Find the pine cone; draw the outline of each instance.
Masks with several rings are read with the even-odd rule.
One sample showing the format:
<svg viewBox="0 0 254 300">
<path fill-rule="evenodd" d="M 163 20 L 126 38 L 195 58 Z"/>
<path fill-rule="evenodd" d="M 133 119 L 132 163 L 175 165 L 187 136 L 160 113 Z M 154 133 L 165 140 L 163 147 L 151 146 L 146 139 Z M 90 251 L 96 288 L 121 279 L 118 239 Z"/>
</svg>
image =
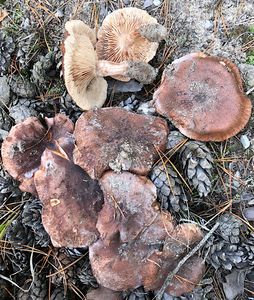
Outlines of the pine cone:
<svg viewBox="0 0 254 300">
<path fill-rule="evenodd" d="M 136 112 L 137 108 L 138 109 L 140 102 L 140 101 L 135 98 L 135 95 L 132 95 L 132 96 L 121 102 L 120 102 L 119 106 L 131 112 Z"/>
<path fill-rule="evenodd" d="M 181 210 L 187 211 L 187 197 L 183 187 L 183 185 L 177 174 L 173 169 L 169 163 L 165 166 L 161 163 L 154 166 L 151 172 L 150 177 L 152 181 L 155 185 L 157 189 L 157 195 L 163 209 L 168 209 L 168 210 L 172 209 L 172 210 L 177 212 Z"/>
<path fill-rule="evenodd" d="M 180 146 L 183 141 L 188 139 L 178 131 L 174 130 L 169 133 L 167 141 L 167 145 L 166 147 L 168 150 L 175 149 L 179 146 Z"/>
<path fill-rule="evenodd" d="M 52 283 L 57 286 L 66 285 L 76 284 L 76 273 L 75 275 L 76 268 L 75 264 L 71 265 L 71 264 L 76 260 L 66 255 L 64 249 L 59 249 L 55 254 L 52 263 L 54 266 L 52 270 L 52 273 L 56 273 L 52 278 Z"/>
<path fill-rule="evenodd" d="M 92 272 L 91 266 L 89 261 L 88 257 L 85 257 L 85 258 L 78 262 L 77 273 L 77 275 L 81 283 L 85 285 L 90 287 L 97 288 L 98 286 L 98 284 Z"/>
<path fill-rule="evenodd" d="M 33 282 L 32 283 L 31 287 L 28 292 L 24 292 L 21 290 L 19 290 L 16 298 L 14 299 L 21 300 L 47 300 L 48 298 L 48 284 L 47 279 L 45 274 L 35 272 L 35 277 Z M 29 283 L 28 283 L 22 288 L 24 289 L 28 289 L 29 287 Z"/>
<path fill-rule="evenodd" d="M 220 219 L 220 223 L 219 230 L 221 237 L 226 241 L 232 244 L 236 244 L 240 242 L 240 236 L 239 238 L 241 226 L 242 227 L 243 227 L 243 223 L 237 218 L 234 215 L 225 213 L 227 214 L 222 215 Z"/>
<path fill-rule="evenodd" d="M 189 141 L 182 146 L 180 153 L 180 160 L 183 164 L 183 168 L 186 176 L 189 180 L 190 184 L 198 191 L 200 197 L 207 196 L 211 190 L 212 182 L 211 184 L 212 171 L 213 165 L 212 167 L 213 160 L 210 151 L 204 143 L 196 141 Z"/>
<path fill-rule="evenodd" d="M 23 277 L 30 269 L 29 262 L 29 259 L 27 253 L 23 251 L 21 251 L 15 248 L 12 248 L 12 253 L 8 253 L 7 256 L 12 265 L 13 273 L 22 273 Z"/>
<path fill-rule="evenodd" d="M 6 201 L 10 199 L 12 199 L 14 203 L 16 199 L 17 198 L 21 195 L 21 192 L 18 187 L 18 183 L 16 183 L 0 166 L 0 205 L 1 205 Z"/>
<path fill-rule="evenodd" d="M 35 244 L 40 246 L 43 247 L 47 247 L 50 243 L 50 238 L 48 234 L 45 230 L 42 223 L 41 216 L 42 205 L 39 199 L 34 198 L 32 201 L 28 201 L 24 206 L 22 213 L 22 221 L 23 225 L 31 228 L 33 232 L 35 241 Z"/>
<path fill-rule="evenodd" d="M 10 241 L 20 245 L 28 245 L 32 246 L 34 243 L 34 236 L 32 230 L 28 227 L 24 225 L 23 226 L 21 214 L 14 220 L 13 220 L 11 224 L 8 228 L 6 234 L 6 239 Z"/>
<path fill-rule="evenodd" d="M 211 246 L 210 251 L 208 258 L 208 263 L 209 261 L 216 270 L 221 267 L 227 270 L 231 270 L 233 267 L 240 268 L 244 268 L 248 266 L 254 266 L 254 239 L 250 238 L 245 242 L 241 244 L 231 244 L 221 239 L 220 242 L 216 243 Z"/>
<path fill-rule="evenodd" d="M 61 98 L 60 101 L 60 111 L 58 112 L 65 114 L 75 123 L 82 113 L 82 112 L 80 109 L 71 98 L 68 93 L 64 93 Z"/>
<path fill-rule="evenodd" d="M 10 291 L 10 284 L 6 281 L 2 279 L 0 279 L 0 299 L 5 300 L 13 299 L 8 291 Z"/>
<path fill-rule="evenodd" d="M 3 31 L 0 31 L 0 76 L 2 76 L 7 73 L 9 66 L 10 66 L 11 56 L 14 51 L 15 47 L 15 44 L 12 37 L 8 36 L 6 32 L 5 34 Z"/>
<path fill-rule="evenodd" d="M 48 52 L 45 56 L 41 56 L 39 57 L 37 62 L 33 65 L 31 80 L 41 89 L 47 89 L 49 83 L 52 79 L 53 78 L 48 75 L 55 75 L 54 66 L 54 61 L 55 53 L 53 52 Z"/>
<path fill-rule="evenodd" d="M 126 300 L 149 300 L 153 299 L 153 298 L 150 293 L 145 291 L 143 287 L 140 287 L 132 291 L 128 292 L 123 292 L 123 299 Z"/>
</svg>

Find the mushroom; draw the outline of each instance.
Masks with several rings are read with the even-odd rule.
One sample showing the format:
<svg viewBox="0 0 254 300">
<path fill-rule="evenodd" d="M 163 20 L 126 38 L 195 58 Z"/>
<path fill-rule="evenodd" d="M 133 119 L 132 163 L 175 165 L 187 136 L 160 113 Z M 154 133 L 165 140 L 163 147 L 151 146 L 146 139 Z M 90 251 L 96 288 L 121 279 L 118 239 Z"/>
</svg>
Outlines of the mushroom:
<svg viewBox="0 0 254 300">
<path fill-rule="evenodd" d="M 3 164 L 4 168 L 8 171 L 11 176 L 21 182 L 20 189 L 23 191 L 29 192 L 36 195 L 36 192 L 33 180 L 34 174 L 39 167 L 42 154 L 46 148 L 52 144 L 52 142 L 56 141 L 64 137 L 72 139 L 74 145 L 74 141 L 72 136 L 73 128 L 72 122 L 64 115 L 59 114 L 52 118 L 46 118 L 47 127 L 44 127 L 37 117 L 29 117 L 24 121 L 14 126 L 5 140 L 2 145 L 2 151 L 1 149 Z"/>
<path fill-rule="evenodd" d="M 106 16 L 98 33 L 98 41 L 96 45 L 96 49 L 99 60 L 105 60 L 120 63 L 126 61 L 136 61 L 148 63 L 155 55 L 158 47 L 158 42 L 164 38 L 165 38 L 167 33 L 165 27 L 157 23 L 156 19 L 152 17 L 144 10 L 132 7 L 129 7 L 116 10 L 110 14 Z M 129 81 L 131 76 L 127 74 L 124 76 L 111 76 L 114 78 L 123 81 Z"/>
<path fill-rule="evenodd" d="M 69 94 L 81 109 L 86 110 L 96 107 L 101 107 L 105 102 L 107 95 L 107 82 L 103 77 L 108 76 L 121 75 L 125 75 L 138 80 L 143 83 L 150 83 L 155 79 L 157 72 L 153 67 L 143 62 L 132 62 L 124 61 L 120 63 L 112 62 L 104 60 L 98 61 L 97 55 L 95 49 L 94 50 L 95 39 L 93 32 L 86 24 L 79 20 L 74 20 L 66 22 L 65 26 L 66 32 L 64 41 L 62 46 L 63 62 L 63 71 L 65 84 Z"/>
<path fill-rule="evenodd" d="M 64 153 L 68 145 L 61 146 L 57 144 L 54 149 L 46 149 L 42 155 L 40 168 L 35 174 L 35 184 L 39 197 L 43 204 L 42 217 L 42 221 L 45 228 L 51 238 L 52 242 L 55 247 L 87 247 L 98 239 L 98 232 L 96 228 L 97 217 L 103 203 L 103 196 L 101 190 L 97 181 L 93 180 L 78 166 L 73 163 Z"/>
<path fill-rule="evenodd" d="M 230 60 L 223 58 L 208 56 L 202 53 L 193 53 L 176 60 L 164 70 L 162 78 L 161 84 L 153 96 L 157 112 L 164 116 L 168 117 L 177 128 L 185 135 L 190 138 L 203 141 L 221 141 L 233 136 L 243 129 L 250 117 L 251 113 L 251 101 L 243 93 L 242 83 L 238 69 Z"/>
<path fill-rule="evenodd" d="M 117 172 L 123 170 L 127 170 L 142 175 L 148 174 L 154 162 L 158 157 L 158 152 L 165 150 L 165 146 L 167 141 L 168 129 L 167 123 L 162 119 L 157 117 L 140 115 L 129 112 L 122 108 L 102 108 L 100 109 L 95 109 L 81 115 L 76 123 L 74 135 L 75 135 L 77 147 L 74 152 L 74 159 L 75 163 L 82 167 L 92 178 L 100 178 L 104 171 L 111 169 Z"/>
<path fill-rule="evenodd" d="M 101 286 L 98 287 L 100 288 L 94 289 L 90 289 L 86 295 L 86 299 L 89 300 L 99 300 L 103 299 L 110 300 L 122 300 L 121 293 L 105 288 Z"/>
<path fill-rule="evenodd" d="M 156 200 L 156 189 L 152 182 L 145 177 L 126 172 L 119 174 L 109 171 L 104 174 L 100 180 L 100 184 L 104 195 L 104 205 L 98 216 L 97 228 L 100 234 L 100 239 L 90 246 L 89 253 L 92 270 L 99 284 L 107 288 L 118 291 L 137 288 L 143 284 L 146 290 L 159 289 L 162 285 L 168 273 L 175 268 L 176 265 L 190 247 L 202 238 L 202 234 L 199 228 L 193 224 L 182 224 L 176 226 L 170 214 L 159 212 Z M 185 270 L 189 269 L 186 280 L 191 281 L 193 277 L 193 285 L 197 284 L 204 270 L 204 266 L 200 267 L 200 263 L 192 272 L 188 262 L 184 266 Z M 170 290 L 179 290 L 180 282 L 176 284 L 172 281 L 170 286 Z M 184 283 L 182 285 L 182 293 L 191 288 Z M 183 275 L 180 270 L 179 274 Z"/>
</svg>

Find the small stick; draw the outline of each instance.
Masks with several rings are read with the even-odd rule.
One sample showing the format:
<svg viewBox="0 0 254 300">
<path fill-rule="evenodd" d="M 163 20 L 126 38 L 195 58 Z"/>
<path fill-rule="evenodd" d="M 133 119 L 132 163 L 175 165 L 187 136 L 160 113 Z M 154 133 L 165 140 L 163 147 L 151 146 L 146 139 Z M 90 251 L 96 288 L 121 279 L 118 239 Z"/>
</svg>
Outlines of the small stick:
<svg viewBox="0 0 254 300">
<path fill-rule="evenodd" d="M 162 286 L 157 294 L 155 299 L 157 300 L 161 300 L 165 291 L 173 277 L 177 274 L 180 269 L 188 259 L 194 255 L 202 246 L 204 246 L 207 241 L 212 235 L 217 228 L 219 227 L 220 223 L 221 222 L 217 222 L 212 228 L 197 245 L 181 260 L 173 271 L 169 273 Z"/>
</svg>

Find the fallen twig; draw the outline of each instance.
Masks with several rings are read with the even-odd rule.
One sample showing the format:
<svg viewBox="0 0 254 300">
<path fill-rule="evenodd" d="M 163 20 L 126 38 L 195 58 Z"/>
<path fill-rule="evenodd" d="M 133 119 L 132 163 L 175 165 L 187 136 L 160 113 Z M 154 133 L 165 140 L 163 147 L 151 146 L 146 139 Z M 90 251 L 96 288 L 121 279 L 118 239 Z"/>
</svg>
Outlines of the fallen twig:
<svg viewBox="0 0 254 300">
<path fill-rule="evenodd" d="M 181 260 L 173 271 L 169 273 L 164 282 L 161 288 L 157 294 L 155 299 L 157 300 L 161 300 L 165 291 L 173 277 L 177 274 L 180 269 L 188 259 L 194 255 L 202 246 L 204 246 L 207 241 L 212 235 L 217 228 L 218 228 L 220 224 L 218 221 L 212 228 L 197 245 Z"/>
</svg>

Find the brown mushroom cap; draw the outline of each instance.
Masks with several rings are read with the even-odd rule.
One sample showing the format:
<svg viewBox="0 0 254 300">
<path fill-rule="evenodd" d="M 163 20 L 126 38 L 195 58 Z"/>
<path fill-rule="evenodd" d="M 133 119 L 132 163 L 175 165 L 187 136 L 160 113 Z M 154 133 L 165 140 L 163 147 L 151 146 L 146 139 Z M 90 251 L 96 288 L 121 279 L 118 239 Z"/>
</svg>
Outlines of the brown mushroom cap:
<svg viewBox="0 0 254 300">
<path fill-rule="evenodd" d="M 36 194 L 33 179 L 34 174 L 39 167 L 42 154 L 47 146 L 53 141 L 57 140 L 62 137 L 66 136 L 66 137 L 70 136 L 73 130 L 73 123 L 64 115 L 59 114 L 52 118 L 46 118 L 46 122 L 49 128 L 45 128 L 36 117 L 31 117 L 13 127 L 12 128 L 9 134 L 3 143 L 1 152 L 4 166 L 11 176 L 21 182 L 20 186 L 21 190 Z"/>
<path fill-rule="evenodd" d="M 39 197 L 43 204 L 42 217 L 42 221 L 45 228 L 51 238 L 52 242 L 55 247 L 86 247 L 97 240 L 98 236 L 98 232 L 96 228 L 97 217 L 103 202 L 103 196 L 97 181 L 91 179 L 80 167 L 76 165 L 64 155 L 65 149 L 60 148 L 53 150 L 46 149 L 43 154 L 41 161 L 41 165 L 40 170 L 35 173 L 35 184 Z"/>
<path fill-rule="evenodd" d="M 245 126 L 249 119 L 251 114 L 251 101 L 243 93 L 242 83 L 238 69 L 232 62 L 227 59 L 216 57 L 209 57 L 202 53 L 192 53 L 181 58 L 175 61 L 165 69 L 162 78 L 161 85 L 154 94 L 154 98 L 157 112 L 169 118 L 180 131 L 185 135 L 190 138 L 203 141 L 222 141 L 236 134 Z"/>
<path fill-rule="evenodd" d="M 158 42 L 151 42 L 147 39 L 141 36 L 139 30 L 142 25 L 149 24 L 156 24 L 157 20 L 149 15 L 146 11 L 137 8 L 129 7 L 127 8 L 119 9 L 106 16 L 98 33 L 98 41 L 96 47 L 97 54 L 99 59 L 115 62 L 132 61 L 142 61 L 147 63 L 153 58 L 156 53 L 158 46 Z M 129 81 L 130 77 L 120 76 L 112 76 L 113 78 L 124 81 Z"/>
<path fill-rule="evenodd" d="M 98 287 L 100 288 L 94 289 L 90 289 L 86 295 L 86 300 L 104 300 L 102 299 L 109 300 L 122 300 L 121 293 L 105 288 L 101 286 Z"/>
<path fill-rule="evenodd" d="M 105 102 L 107 95 L 107 82 L 102 77 L 98 76 L 96 71 L 97 57 L 94 47 L 95 38 L 91 29 L 83 22 L 79 20 L 71 20 L 64 25 L 67 32 L 62 51 L 63 53 L 63 67 L 65 84 L 69 94 L 81 109 L 88 110 L 95 107 L 101 107 Z"/>
<path fill-rule="evenodd" d="M 93 178 L 100 178 L 103 172 L 111 168 L 115 171 L 127 170 L 142 175 L 146 175 L 151 168 L 154 162 L 158 157 L 158 151 L 164 151 L 168 133 L 168 127 L 166 122 L 160 118 L 150 116 L 138 115 L 127 111 L 121 108 L 103 108 L 93 110 L 83 114 L 76 123 L 75 131 L 75 135 L 77 147 L 74 152 L 74 157 L 75 163 L 79 165 Z"/>
<path fill-rule="evenodd" d="M 149 179 L 127 172 L 119 174 L 109 171 L 102 176 L 100 183 L 105 197 L 104 205 L 98 216 L 97 228 L 100 233 L 100 240 L 90 246 L 89 250 L 90 260 L 94 275 L 99 283 L 108 288 L 119 291 L 129 289 L 133 289 L 139 286 L 144 285 L 147 290 L 160 288 L 169 272 L 174 269 L 179 260 L 185 255 L 187 250 L 196 242 L 202 238 L 202 234 L 199 228 L 193 224 L 183 224 L 179 225 L 174 228 L 174 223 L 170 214 L 162 213 L 156 209 L 156 191 L 155 187 Z M 186 280 L 192 280 L 192 278 L 200 278 L 200 267 L 192 271 L 196 274 L 189 272 Z M 177 286 L 173 284 L 171 288 L 178 289 L 179 285 L 177 282 Z M 183 287 L 183 294 L 186 289 L 184 282 Z"/>
</svg>

